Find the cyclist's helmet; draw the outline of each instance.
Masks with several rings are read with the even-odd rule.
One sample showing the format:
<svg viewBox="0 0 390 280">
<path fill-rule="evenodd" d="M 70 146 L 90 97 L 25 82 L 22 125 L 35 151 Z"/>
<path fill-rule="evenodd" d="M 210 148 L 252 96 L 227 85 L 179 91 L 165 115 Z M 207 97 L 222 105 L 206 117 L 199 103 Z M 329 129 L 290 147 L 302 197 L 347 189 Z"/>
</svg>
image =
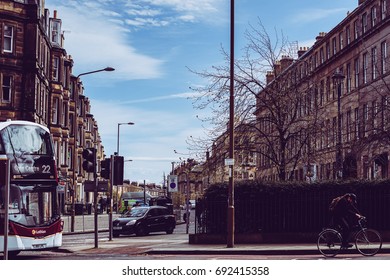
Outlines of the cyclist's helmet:
<svg viewBox="0 0 390 280">
<path fill-rule="evenodd" d="M 348 193 L 348 197 L 350 197 L 354 203 L 357 203 L 357 198 L 356 194 L 352 193 Z"/>
</svg>

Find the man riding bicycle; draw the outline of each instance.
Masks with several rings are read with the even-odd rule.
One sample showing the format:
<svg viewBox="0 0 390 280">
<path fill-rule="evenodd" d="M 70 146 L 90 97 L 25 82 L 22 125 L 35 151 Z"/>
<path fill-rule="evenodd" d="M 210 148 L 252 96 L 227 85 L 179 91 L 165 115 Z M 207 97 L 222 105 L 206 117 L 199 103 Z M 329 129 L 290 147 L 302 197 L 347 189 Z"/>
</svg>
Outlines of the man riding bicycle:
<svg viewBox="0 0 390 280">
<path fill-rule="evenodd" d="M 340 197 L 337 202 L 334 206 L 332 210 L 332 217 L 334 226 L 341 226 L 341 233 L 343 241 L 341 246 L 347 248 L 352 247 L 352 244 L 348 244 L 348 240 L 351 230 L 351 228 L 357 224 L 357 222 L 362 216 L 356 206 L 356 195 L 352 193 L 347 193 Z"/>
</svg>

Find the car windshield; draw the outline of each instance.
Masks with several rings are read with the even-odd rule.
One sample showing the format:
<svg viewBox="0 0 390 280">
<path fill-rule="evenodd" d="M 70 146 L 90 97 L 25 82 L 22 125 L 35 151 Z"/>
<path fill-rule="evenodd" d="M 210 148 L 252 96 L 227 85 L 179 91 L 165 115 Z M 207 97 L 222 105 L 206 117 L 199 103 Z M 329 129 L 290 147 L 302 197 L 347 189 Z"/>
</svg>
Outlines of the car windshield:
<svg viewBox="0 0 390 280">
<path fill-rule="evenodd" d="M 140 217 L 144 216 L 148 209 L 149 208 L 133 207 L 130 211 L 126 213 L 126 217 Z"/>
</svg>

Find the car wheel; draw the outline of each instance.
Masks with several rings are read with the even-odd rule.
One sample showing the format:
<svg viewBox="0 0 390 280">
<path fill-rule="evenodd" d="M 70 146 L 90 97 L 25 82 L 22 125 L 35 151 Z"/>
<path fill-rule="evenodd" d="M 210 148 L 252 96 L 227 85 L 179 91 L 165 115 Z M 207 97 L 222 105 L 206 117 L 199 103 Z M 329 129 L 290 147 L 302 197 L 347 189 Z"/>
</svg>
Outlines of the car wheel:
<svg viewBox="0 0 390 280">
<path fill-rule="evenodd" d="M 168 234 L 172 234 L 174 230 L 174 228 L 170 227 L 172 228 L 167 229 L 166 232 Z"/>
<path fill-rule="evenodd" d="M 113 237 L 119 237 L 120 235 L 120 233 L 118 233 L 114 232 L 113 235 Z"/>
<path fill-rule="evenodd" d="M 148 234 L 148 232 L 144 226 L 138 226 L 136 230 L 136 235 L 139 236 L 144 236 Z"/>
</svg>

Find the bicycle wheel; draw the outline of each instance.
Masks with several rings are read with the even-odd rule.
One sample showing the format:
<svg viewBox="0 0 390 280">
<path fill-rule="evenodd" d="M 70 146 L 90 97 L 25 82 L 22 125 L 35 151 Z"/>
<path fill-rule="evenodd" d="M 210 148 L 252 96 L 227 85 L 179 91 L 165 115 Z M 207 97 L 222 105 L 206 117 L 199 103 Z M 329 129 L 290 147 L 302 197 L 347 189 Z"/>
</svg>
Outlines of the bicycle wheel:
<svg viewBox="0 0 390 280">
<path fill-rule="evenodd" d="M 382 245 L 382 239 L 380 235 L 376 230 L 370 229 L 363 229 L 358 232 L 357 233 L 355 239 L 355 244 L 357 249 L 362 255 L 367 256 L 372 256 L 374 255 L 381 249 Z"/>
<path fill-rule="evenodd" d="M 326 257 L 332 257 L 338 254 L 341 249 L 342 239 L 342 238 L 339 232 L 333 229 L 324 229 L 319 235 L 317 243 L 317 247 L 321 254 L 325 256 Z"/>
</svg>

